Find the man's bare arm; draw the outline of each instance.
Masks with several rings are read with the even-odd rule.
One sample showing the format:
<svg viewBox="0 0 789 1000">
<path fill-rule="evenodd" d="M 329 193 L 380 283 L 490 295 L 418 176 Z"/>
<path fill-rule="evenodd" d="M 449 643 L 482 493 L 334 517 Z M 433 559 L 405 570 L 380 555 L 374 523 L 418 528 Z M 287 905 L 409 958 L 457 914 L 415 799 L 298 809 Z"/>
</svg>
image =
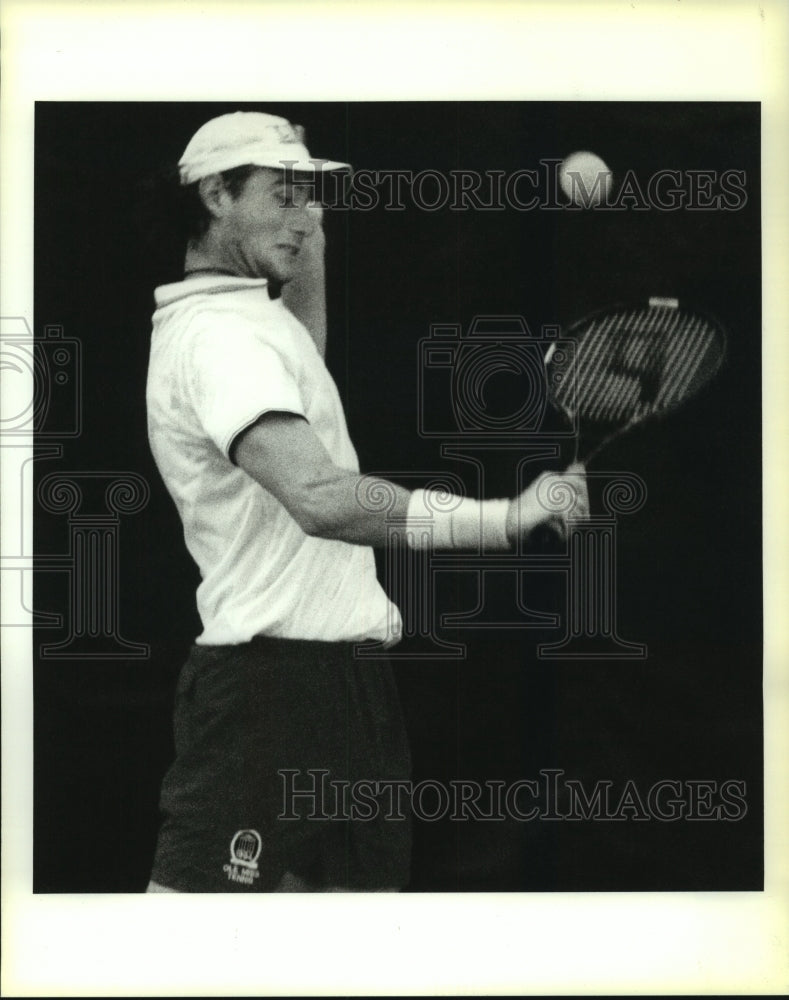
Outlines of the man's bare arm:
<svg viewBox="0 0 789 1000">
<path fill-rule="evenodd" d="M 326 538 L 333 538 L 357 544 L 380 546 L 386 544 L 388 523 L 394 518 L 405 520 L 410 496 L 409 491 L 383 479 L 384 487 L 395 499 L 388 510 L 371 510 L 361 501 L 372 485 L 370 478 L 338 467 L 307 421 L 294 414 L 274 412 L 265 415 L 236 439 L 233 458 L 238 465 L 280 501 L 306 534 Z"/>
<path fill-rule="evenodd" d="M 363 545 L 384 546 L 388 539 L 388 526 L 395 520 L 405 523 L 412 495 L 409 491 L 384 479 L 380 479 L 381 494 L 392 498 L 380 508 L 364 500 L 375 493 L 376 478 L 339 468 L 304 417 L 282 412 L 270 412 L 237 436 L 232 452 L 235 462 L 256 481 L 278 499 L 306 534 Z M 537 498 L 537 485 L 533 483 L 516 498 L 508 503 L 504 533 L 511 546 L 519 537 L 526 537 L 539 523 L 557 520 L 557 515 L 546 511 Z M 569 469 L 578 498 L 573 516 L 585 516 L 589 509 L 583 467 Z M 563 474 L 552 474 L 561 480 Z"/>
</svg>

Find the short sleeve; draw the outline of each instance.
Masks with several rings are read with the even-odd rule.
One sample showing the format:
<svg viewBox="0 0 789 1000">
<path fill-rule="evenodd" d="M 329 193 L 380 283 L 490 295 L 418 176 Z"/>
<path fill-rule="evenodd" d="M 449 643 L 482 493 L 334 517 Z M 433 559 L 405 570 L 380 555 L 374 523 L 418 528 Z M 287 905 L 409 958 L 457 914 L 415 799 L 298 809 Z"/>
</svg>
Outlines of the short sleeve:
<svg viewBox="0 0 789 1000">
<path fill-rule="evenodd" d="M 271 411 L 283 411 L 305 416 L 305 409 L 297 382 L 284 356 L 273 347 L 259 340 L 252 324 L 233 322 L 203 329 L 194 338 L 185 373 L 196 415 L 206 433 L 227 458 L 230 446 L 237 435 L 264 414 Z"/>
</svg>

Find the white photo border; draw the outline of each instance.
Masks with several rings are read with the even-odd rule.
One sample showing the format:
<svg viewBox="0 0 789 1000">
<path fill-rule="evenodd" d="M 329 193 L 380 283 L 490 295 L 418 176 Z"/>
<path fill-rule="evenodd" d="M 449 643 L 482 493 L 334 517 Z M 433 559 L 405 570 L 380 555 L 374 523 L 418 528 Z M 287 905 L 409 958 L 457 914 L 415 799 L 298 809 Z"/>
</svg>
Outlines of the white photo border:
<svg viewBox="0 0 789 1000">
<path fill-rule="evenodd" d="M 35 100 L 84 100 L 290 100 L 741 100 L 762 102 L 763 122 L 765 620 L 766 884 L 764 893 L 370 895 L 318 897 L 32 896 L 32 676 L 29 637 L 16 628 L 3 637 L 3 992 L 4 996 L 358 994 L 783 993 L 787 980 L 787 709 L 787 533 L 786 528 L 787 352 L 787 134 L 789 9 L 779 0 L 756 2 L 466 3 L 201 2 L 157 3 L 6 0 L 3 6 L 2 315 L 33 316 L 33 121 Z M 3 505 L 4 531 L 20 522 L 11 502 Z"/>
</svg>

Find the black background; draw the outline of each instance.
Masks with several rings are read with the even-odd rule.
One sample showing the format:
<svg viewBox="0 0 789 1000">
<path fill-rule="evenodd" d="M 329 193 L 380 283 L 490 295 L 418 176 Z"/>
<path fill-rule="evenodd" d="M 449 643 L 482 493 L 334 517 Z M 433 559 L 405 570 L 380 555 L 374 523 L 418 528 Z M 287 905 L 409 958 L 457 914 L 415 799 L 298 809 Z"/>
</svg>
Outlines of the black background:
<svg viewBox="0 0 789 1000">
<path fill-rule="evenodd" d="M 412 890 L 623 890 L 758 889 L 762 886 L 760 257 L 759 108 L 756 104 L 589 103 L 249 104 L 306 125 L 310 151 L 374 170 L 517 170 L 580 148 L 595 150 L 619 177 L 630 168 L 643 180 L 658 170 L 742 170 L 747 175 L 747 204 L 738 211 L 517 212 L 383 210 L 326 213 L 329 344 L 327 362 L 338 383 L 362 469 L 408 478 L 446 468 L 465 474 L 439 456 L 439 442 L 418 435 L 417 345 L 435 322 L 468 324 L 475 315 L 522 315 L 533 329 L 571 319 L 611 300 L 655 294 L 690 298 L 715 313 L 730 331 L 727 365 L 713 385 L 678 414 L 620 439 L 591 468 L 629 470 L 649 487 L 646 506 L 619 522 L 618 628 L 623 638 L 648 644 L 646 661 L 538 662 L 533 645 L 556 634 L 486 630 L 443 633 L 468 645 L 463 662 L 421 660 L 415 643 L 397 669 L 418 778 L 533 779 L 541 768 L 557 768 L 586 783 L 634 780 L 642 791 L 659 779 L 741 780 L 747 784 L 748 814 L 738 822 L 421 823 L 416 828 Z M 199 624 L 193 604 L 197 574 L 184 549 L 179 520 L 149 455 L 145 419 L 145 389 L 153 287 L 178 278 L 179 252 L 161 241 L 153 250 L 144 238 L 139 184 L 160 167 L 174 164 L 197 126 L 241 104 L 44 103 L 36 106 L 35 330 L 57 323 L 83 347 L 83 433 L 65 444 L 62 459 L 37 462 L 39 478 L 52 471 L 135 471 L 152 485 L 149 504 L 120 523 L 120 630 L 126 639 L 150 644 L 148 660 L 45 660 L 38 650 L 66 633 L 40 629 L 35 636 L 35 891 L 42 892 L 139 891 L 146 885 L 156 834 L 158 785 L 171 756 L 170 711 L 175 678 Z M 41 570 L 35 584 L 35 609 L 63 612 L 68 604 L 64 575 Z M 36 508 L 36 552 L 65 552 L 67 520 Z M 441 611 L 469 608 L 475 591 L 461 578 L 442 588 Z M 486 495 L 511 494 L 514 468 L 505 460 L 486 470 Z M 561 599 L 555 581 L 536 588 L 547 609 Z"/>
</svg>

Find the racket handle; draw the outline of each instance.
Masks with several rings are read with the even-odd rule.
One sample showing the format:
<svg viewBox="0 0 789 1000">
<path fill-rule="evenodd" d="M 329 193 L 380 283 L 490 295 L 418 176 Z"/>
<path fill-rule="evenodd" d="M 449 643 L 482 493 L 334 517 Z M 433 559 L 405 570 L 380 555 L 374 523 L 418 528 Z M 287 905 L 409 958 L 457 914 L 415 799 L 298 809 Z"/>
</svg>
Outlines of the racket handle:
<svg viewBox="0 0 789 1000">
<path fill-rule="evenodd" d="M 557 507 L 561 506 L 567 497 L 568 489 L 574 494 L 573 502 L 565 509 L 558 509 L 553 512 L 546 505 L 547 496 L 544 492 L 541 497 L 540 477 L 522 492 L 516 503 L 523 504 L 522 510 L 527 520 L 532 519 L 533 527 L 525 532 L 525 538 L 530 546 L 555 548 L 555 539 L 566 540 L 568 532 L 568 520 L 586 519 L 589 515 L 589 502 L 585 464 L 576 460 L 560 472 L 553 472 L 544 474 L 552 481 L 546 488 L 557 491 L 556 498 Z M 543 482 L 542 489 L 547 485 Z"/>
</svg>

